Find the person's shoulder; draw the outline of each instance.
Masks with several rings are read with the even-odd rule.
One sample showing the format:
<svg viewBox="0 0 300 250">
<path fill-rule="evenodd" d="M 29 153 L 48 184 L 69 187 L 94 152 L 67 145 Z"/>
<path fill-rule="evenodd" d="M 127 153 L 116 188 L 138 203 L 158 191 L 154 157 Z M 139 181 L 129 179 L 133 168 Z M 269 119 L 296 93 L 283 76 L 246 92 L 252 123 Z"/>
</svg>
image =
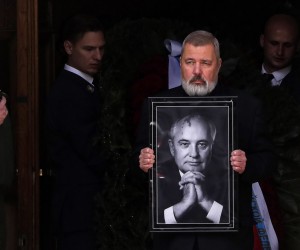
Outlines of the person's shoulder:
<svg viewBox="0 0 300 250">
<path fill-rule="evenodd" d="M 57 89 L 57 88 L 63 91 L 65 89 L 69 91 L 79 88 L 80 89 L 86 85 L 84 84 L 88 84 L 88 82 L 84 79 L 78 75 L 72 72 L 66 70 L 62 70 L 55 80 L 53 84 L 53 89 Z"/>
<path fill-rule="evenodd" d="M 154 95 L 153 97 L 182 97 L 187 96 L 187 95 L 183 89 L 181 85 L 179 86 L 171 89 L 167 89 L 159 92 Z"/>
<path fill-rule="evenodd" d="M 76 74 L 72 72 L 66 70 L 62 70 L 56 79 L 55 82 L 62 82 L 66 84 L 70 84 L 74 82 L 85 82 L 87 81 L 83 79 L 83 78 Z"/>
<path fill-rule="evenodd" d="M 216 88 L 216 93 L 222 93 L 222 95 L 227 95 L 240 96 L 244 96 L 248 98 L 250 98 L 254 97 L 250 92 L 243 89 L 237 88 L 234 87 L 227 84 L 225 84 L 221 82 L 219 82 Z"/>
<path fill-rule="evenodd" d="M 296 59 L 294 59 L 294 60 L 291 66 L 292 66 L 291 69 L 290 73 L 286 76 L 291 76 L 295 78 L 297 78 L 297 81 L 300 77 L 300 59 L 298 58 Z"/>
<path fill-rule="evenodd" d="M 222 89 L 222 92 L 226 94 L 228 96 L 233 96 L 237 97 L 240 103 L 245 103 L 245 104 L 249 103 L 249 105 L 254 104 L 260 104 L 261 102 L 259 99 L 248 91 L 245 90 L 232 87 L 225 84 L 220 84 Z"/>
<path fill-rule="evenodd" d="M 63 69 L 64 70 L 61 70 L 54 80 L 54 81 L 51 87 L 53 88 L 51 89 L 57 88 L 58 85 L 63 85 L 71 81 L 72 77 L 72 75 L 73 73 L 67 71 Z"/>
<path fill-rule="evenodd" d="M 48 99 L 56 100 L 75 100 L 86 95 L 85 92 L 86 86 L 88 85 L 86 81 L 84 79 L 77 75 L 71 72 L 64 70 L 62 70 L 54 81 L 51 87 L 48 95 Z"/>
</svg>

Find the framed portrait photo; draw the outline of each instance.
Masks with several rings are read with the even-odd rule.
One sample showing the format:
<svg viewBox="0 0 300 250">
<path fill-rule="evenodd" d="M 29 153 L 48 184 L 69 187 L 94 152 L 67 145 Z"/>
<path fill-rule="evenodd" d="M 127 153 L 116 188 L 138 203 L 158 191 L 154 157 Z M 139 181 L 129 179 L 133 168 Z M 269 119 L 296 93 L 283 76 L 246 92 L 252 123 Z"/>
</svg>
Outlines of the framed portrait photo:
<svg viewBox="0 0 300 250">
<path fill-rule="evenodd" d="M 236 123 L 235 112 L 236 97 L 230 96 L 226 97 L 190 97 L 186 98 L 178 97 L 148 97 L 150 113 L 150 143 L 155 153 L 155 163 L 150 174 L 150 230 L 154 232 L 188 231 L 203 232 L 238 231 L 238 198 L 237 194 L 238 190 L 237 177 L 230 164 L 230 154 L 236 146 L 235 139 Z"/>
</svg>

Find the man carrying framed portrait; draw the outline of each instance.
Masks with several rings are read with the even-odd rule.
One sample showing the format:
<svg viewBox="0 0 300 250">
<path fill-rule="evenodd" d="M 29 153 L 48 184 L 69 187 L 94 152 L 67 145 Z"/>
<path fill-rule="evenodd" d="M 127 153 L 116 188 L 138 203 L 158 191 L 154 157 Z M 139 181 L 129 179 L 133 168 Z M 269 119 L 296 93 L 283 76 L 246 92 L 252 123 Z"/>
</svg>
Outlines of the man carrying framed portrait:
<svg viewBox="0 0 300 250">
<path fill-rule="evenodd" d="M 238 193 L 237 197 L 238 203 L 237 207 L 238 211 L 238 230 L 232 231 L 227 228 L 220 230 L 210 230 L 195 232 L 190 232 L 182 228 L 174 233 L 167 230 L 163 230 L 153 233 L 154 250 L 177 250 L 181 249 L 192 250 L 209 250 L 213 249 L 232 250 L 253 250 L 253 228 L 254 222 L 252 214 L 252 184 L 271 175 L 276 165 L 276 158 L 273 147 L 267 135 L 264 122 L 264 116 L 261 104 L 258 100 L 242 91 L 231 89 L 218 82 L 218 75 L 222 61 L 220 57 L 219 45 L 218 41 L 211 33 L 204 31 L 196 31 L 189 34 L 183 42 L 182 50 L 180 59 L 181 77 L 181 86 L 169 90 L 156 95 L 156 97 L 183 97 L 187 98 L 208 96 L 211 97 L 220 97 L 237 96 L 237 102 L 235 110 L 238 125 L 234 128 L 237 134 L 237 143 L 232 150 L 228 151 L 228 157 L 230 164 L 230 168 L 238 175 Z M 149 118 L 148 100 L 143 107 L 143 108 L 136 146 L 136 151 L 139 152 L 139 167 L 146 173 L 150 168 L 150 186 L 155 184 L 153 181 L 156 174 L 153 167 L 156 161 L 157 153 L 154 149 L 153 144 L 150 137 L 149 128 L 152 122 Z M 180 179 L 181 184 L 187 185 L 191 184 L 186 180 Z M 180 221 L 180 218 L 174 213 L 175 219 Z"/>
</svg>

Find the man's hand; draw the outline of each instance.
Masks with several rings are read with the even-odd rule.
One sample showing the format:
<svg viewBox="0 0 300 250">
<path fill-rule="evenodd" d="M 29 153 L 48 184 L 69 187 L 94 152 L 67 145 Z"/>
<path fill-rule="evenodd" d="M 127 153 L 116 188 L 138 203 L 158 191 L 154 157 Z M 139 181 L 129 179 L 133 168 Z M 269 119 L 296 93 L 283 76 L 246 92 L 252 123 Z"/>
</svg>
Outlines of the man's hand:
<svg viewBox="0 0 300 250">
<path fill-rule="evenodd" d="M 205 177 L 202 173 L 198 172 L 191 172 L 189 171 L 184 175 L 179 183 L 180 186 L 186 185 L 188 183 L 192 183 L 195 189 L 196 193 L 196 201 L 204 210 L 208 212 L 212 205 L 214 200 L 210 197 L 205 189 Z"/>
<path fill-rule="evenodd" d="M 174 205 L 173 208 L 173 212 L 175 217 L 177 221 L 187 212 L 197 203 L 197 195 L 195 187 L 196 186 L 192 183 L 185 182 L 185 184 L 180 184 L 183 181 L 179 182 L 180 187 L 183 191 L 183 196 L 180 202 Z"/>
<path fill-rule="evenodd" d="M 237 149 L 239 150 L 236 150 L 232 151 L 230 159 L 233 170 L 241 174 L 245 171 L 246 167 L 246 162 L 247 160 L 246 155 L 244 151 Z"/>
<path fill-rule="evenodd" d="M 2 98 L 0 102 L 0 125 L 2 124 L 8 113 L 8 111 L 6 105 L 6 99 L 3 95 Z"/>
<path fill-rule="evenodd" d="M 204 180 L 205 182 L 205 177 L 202 173 L 198 172 L 193 172 L 189 171 L 183 175 L 180 182 L 179 183 L 181 189 L 185 184 L 190 183 L 194 184 L 197 195 L 197 199 L 199 203 L 203 198 L 203 192 L 202 187 Z"/>
<path fill-rule="evenodd" d="M 181 181 L 179 183 L 180 189 L 183 190 L 183 196 L 180 202 L 173 206 L 174 215 L 177 220 L 179 219 L 195 205 L 199 202 L 199 195 L 201 200 L 203 194 L 201 188 L 200 183 L 204 181 L 204 175 L 199 172 L 194 172 L 188 171 L 181 177 Z"/>
<path fill-rule="evenodd" d="M 149 169 L 152 168 L 155 161 L 155 157 L 153 149 L 149 148 L 144 148 L 140 151 L 139 160 L 139 165 L 141 169 L 145 172 L 148 172 Z"/>
</svg>

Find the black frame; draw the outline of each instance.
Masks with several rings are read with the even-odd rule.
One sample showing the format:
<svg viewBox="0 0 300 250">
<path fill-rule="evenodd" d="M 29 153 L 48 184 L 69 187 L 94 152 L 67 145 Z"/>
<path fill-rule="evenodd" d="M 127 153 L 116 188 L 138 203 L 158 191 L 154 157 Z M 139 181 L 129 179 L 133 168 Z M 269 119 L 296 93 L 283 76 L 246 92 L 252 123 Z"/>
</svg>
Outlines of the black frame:
<svg viewBox="0 0 300 250">
<path fill-rule="evenodd" d="M 238 231 L 238 211 L 237 207 L 238 201 L 237 197 L 238 188 L 237 177 L 230 164 L 230 153 L 236 146 L 235 133 L 236 129 L 235 106 L 237 97 L 227 96 L 229 97 L 190 97 L 186 98 L 180 97 L 148 97 L 150 113 L 150 144 L 155 153 L 156 161 L 150 173 L 150 231 L 155 232 L 189 231 L 202 232 Z M 198 222 L 194 221 L 186 223 L 167 224 L 161 221 L 158 210 L 160 203 L 159 199 L 161 185 L 159 183 L 164 178 L 161 174 L 159 170 L 163 163 L 164 163 L 172 158 L 166 142 L 171 123 L 178 119 L 183 117 L 191 112 L 195 112 L 203 114 L 210 117 L 215 123 L 217 128 L 217 134 L 215 143 L 223 152 L 222 159 L 226 169 L 226 173 L 224 177 L 227 190 L 225 198 L 227 199 L 226 220 L 219 223 L 208 222 Z"/>
</svg>

